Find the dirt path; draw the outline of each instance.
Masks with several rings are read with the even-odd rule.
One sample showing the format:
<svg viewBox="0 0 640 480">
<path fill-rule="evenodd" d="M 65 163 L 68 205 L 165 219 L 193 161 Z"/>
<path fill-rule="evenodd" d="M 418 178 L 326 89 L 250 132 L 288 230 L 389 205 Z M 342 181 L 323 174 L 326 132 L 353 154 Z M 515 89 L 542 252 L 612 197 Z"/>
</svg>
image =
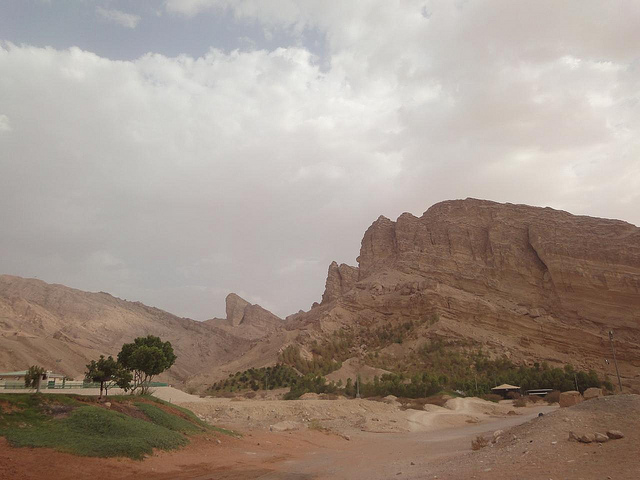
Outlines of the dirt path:
<svg viewBox="0 0 640 480">
<path fill-rule="evenodd" d="M 537 417 L 539 413 L 549 413 L 557 408 L 544 406 L 522 415 L 503 418 L 495 418 L 481 424 L 468 424 L 462 427 L 420 432 L 379 434 L 368 432 L 361 432 L 354 434 L 349 442 L 339 439 L 328 447 L 316 447 L 300 458 L 284 460 L 279 467 L 281 471 L 267 474 L 258 478 L 265 480 L 288 478 L 311 478 L 319 480 L 326 479 L 380 480 L 394 478 L 420 477 L 430 470 L 434 460 L 452 457 L 471 451 L 471 441 L 475 436 L 513 427 Z"/>
</svg>

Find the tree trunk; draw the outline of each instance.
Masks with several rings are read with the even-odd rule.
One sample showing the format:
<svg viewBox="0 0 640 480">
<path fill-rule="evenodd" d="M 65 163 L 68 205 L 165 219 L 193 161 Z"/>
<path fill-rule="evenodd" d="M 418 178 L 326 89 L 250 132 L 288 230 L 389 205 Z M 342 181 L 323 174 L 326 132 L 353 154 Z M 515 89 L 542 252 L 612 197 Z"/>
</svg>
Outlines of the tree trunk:
<svg viewBox="0 0 640 480">
<path fill-rule="evenodd" d="M 104 383 L 102 380 L 100 383 L 100 391 L 99 398 L 102 398 L 103 389 Z"/>
<path fill-rule="evenodd" d="M 40 393 L 41 386 L 42 374 L 39 374 L 37 378 L 36 391 L 37 389 L 36 393 Z"/>
</svg>

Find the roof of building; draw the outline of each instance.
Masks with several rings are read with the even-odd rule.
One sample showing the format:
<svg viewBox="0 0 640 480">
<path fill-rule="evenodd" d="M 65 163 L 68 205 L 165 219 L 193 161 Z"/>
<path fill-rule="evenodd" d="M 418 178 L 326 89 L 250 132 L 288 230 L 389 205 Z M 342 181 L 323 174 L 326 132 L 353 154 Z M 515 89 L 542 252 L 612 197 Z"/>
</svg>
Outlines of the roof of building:
<svg viewBox="0 0 640 480">
<path fill-rule="evenodd" d="M 521 388 L 519 386 L 515 386 L 508 384 L 503 384 L 496 387 L 492 388 L 492 390 L 517 390 Z"/>
</svg>

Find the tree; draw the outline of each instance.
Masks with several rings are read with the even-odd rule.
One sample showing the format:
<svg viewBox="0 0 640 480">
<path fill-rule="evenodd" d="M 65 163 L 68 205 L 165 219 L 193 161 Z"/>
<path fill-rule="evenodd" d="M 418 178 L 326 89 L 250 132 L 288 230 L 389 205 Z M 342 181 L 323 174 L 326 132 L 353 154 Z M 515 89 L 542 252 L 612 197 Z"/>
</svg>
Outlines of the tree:
<svg viewBox="0 0 640 480">
<path fill-rule="evenodd" d="M 36 393 L 40 393 L 40 389 L 41 381 L 46 373 L 44 368 L 36 365 L 32 365 L 34 366 L 30 366 L 25 375 L 25 388 L 36 388 Z"/>
<path fill-rule="evenodd" d="M 112 356 L 105 358 L 103 354 L 98 361 L 92 360 L 86 367 L 85 378 L 94 382 L 100 382 L 100 398 L 104 389 L 105 396 L 108 396 L 108 389 L 114 385 L 118 386 L 126 391 L 130 388 L 130 383 L 132 379 L 132 374 L 128 371 L 119 363 L 114 360 Z"/>
<path fill-rule="evenodd" d="M 133 384 L 131 388 L 134 391 L 140 388 L 142 394 L 148 393 L 150 381 L 153 377 L 167 370 L 175 363 L 176 357 L 170 342 L 164 342 L 158 337 L 150 335 L 149 336 L 136 338 L 133 343 L 124 344 L 118 356 L 118 362 L 126 369 L 132 373 Z"/>
</svg>

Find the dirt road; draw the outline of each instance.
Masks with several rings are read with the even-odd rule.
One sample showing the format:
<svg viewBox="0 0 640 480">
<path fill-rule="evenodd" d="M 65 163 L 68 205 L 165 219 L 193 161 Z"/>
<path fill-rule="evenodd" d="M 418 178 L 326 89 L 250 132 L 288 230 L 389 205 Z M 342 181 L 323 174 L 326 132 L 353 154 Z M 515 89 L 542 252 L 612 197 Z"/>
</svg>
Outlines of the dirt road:
<svg viewBox="0 0 640 480">
<path fill-rule="evenodd" d="M 332 445 L 314 448 L 301 457 L 283 461 L 278 472 L 274 472 L 258 477 L 262 480 L 269 480 L 293 478 L 372 480 L 396 478 L 432 478 L 427 476 L 433 465 L 434 460 L 452 457 L 471 451 L 471 440 L 480 434 L 491 434 L 497 430 L 503 430 L 528 421 L 542 413 L 549 413 L 556 408 L 545 406 L 530 411 L 523 415 L 492 419 L 481 424 L 471 424 L 461 427 L 422 432 L 400 433 L 380 433 L 360 432 L 351 436 L 351 442 L 338 439 Z"/>
</svg>

